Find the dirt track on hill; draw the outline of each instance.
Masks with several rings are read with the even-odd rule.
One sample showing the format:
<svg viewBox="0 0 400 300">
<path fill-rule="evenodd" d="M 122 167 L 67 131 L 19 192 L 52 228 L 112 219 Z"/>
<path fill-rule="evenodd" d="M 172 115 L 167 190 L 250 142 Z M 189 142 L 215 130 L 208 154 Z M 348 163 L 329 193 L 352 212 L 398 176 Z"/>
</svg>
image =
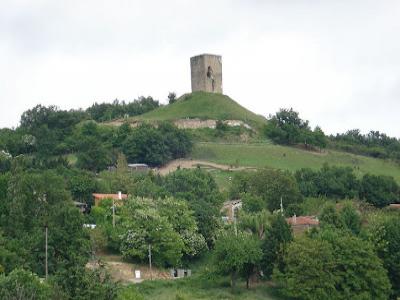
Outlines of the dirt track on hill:
<svg viewBox="0 0 400 300">
<path fill-rule="evenodd" d="M 196 168 L 200 165 L 200 168 L 210 168 L 227 171 L 233 171 L 250 170 L 254 170 L 257 168 L 247 167 L 236 167 L 228 165 L 214 163 L 206 161 L 186 159 L 178 159 L 172 161 L 163 167 L 159 168 L 156 172 L 160 174 L 161 175 L 167 175 L 167 174 L 176 170 L 179 168 L 184 169 L 189 169 Z"/>
</svg>

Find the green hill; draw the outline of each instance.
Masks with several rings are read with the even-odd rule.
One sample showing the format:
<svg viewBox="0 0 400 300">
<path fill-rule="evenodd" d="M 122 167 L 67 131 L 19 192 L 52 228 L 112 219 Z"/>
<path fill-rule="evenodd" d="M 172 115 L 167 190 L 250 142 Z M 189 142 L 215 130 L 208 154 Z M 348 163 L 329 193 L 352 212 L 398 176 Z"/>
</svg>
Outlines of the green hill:
<svg viewBox="0 0 400 300">
<path fill-rule="evenodd" d="M 186 94 L 180 97 L 175 103 L 161 107 L 157 109 L 141 115 L 132 118 L 132 120 L 143 120 L 154 121 L 175 120 L 189 118 L 211 119 L 218 120 L 241 120 L 253 126 L 257 126 L 265 122 L 266 120 L 263 116 L 257 115 L 243 107 L 226 95 L 202 92 L 195 92 L 190 94 Z"/>
<path fill-rule="evenodd" d="M 288 147 L 265 143 L 251 144 L 201 143 L 196 143 L 195 147 L 192 154 L 192 158 L 206 161 L 235 166 L 244 166 L 248 167 L 281 169 L 293 171 L 304 168 L 320 169 L 325 162 L 331 165 L 345 166 L 353 168 L 356 174 L 360 177 L 366 173 L 393 176 L 398 183 L 400 183 L 400 166 L 393 161 L 374 158 L 331 150 L 326 150 L 322 153 L 307 151 L 292 147 Z"/>
</svg>

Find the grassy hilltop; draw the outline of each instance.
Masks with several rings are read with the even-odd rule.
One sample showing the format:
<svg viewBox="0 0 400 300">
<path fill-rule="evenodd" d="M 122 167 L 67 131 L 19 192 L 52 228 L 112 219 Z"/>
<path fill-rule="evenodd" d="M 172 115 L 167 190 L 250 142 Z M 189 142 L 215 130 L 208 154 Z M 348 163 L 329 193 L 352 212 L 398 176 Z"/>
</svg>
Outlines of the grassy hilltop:
<svg viewBox="0 0 400 300">
<path fill-rule="evenodd" d="M 250 139 L 242 143 L 239 138 L 235 139 L 224 137 L 215 138 L 213 129 L 196 129 L 191 132 L 197 137 L 194 149 L 191 157 L 195 159 L 228 165 L 248 167 L 281 169 L 293 171 L 303 168 L 320 169 L 325 162 L 331 165 L 346 166 L 353 168 L 355 173 L 360 177 L 367 173 L 392 176 L 400 183 L 400 166 L 391 160 L 380 159 L 328 149 L 320 153 L 297 148 L 272 144 L 260 133 L 252 133 Z M 161 107 L 146 113 L 131 118 L 131 120 L 147 121 L 152 122 L 192 118 L 222 120 L 234 119 L 246 122 L 256 129 L 260 129 L 267 120 L 262 116 L 254 113 L 243 107 L 226 95 L 202 92 L 195 92 L 188 94 L 182 95 L 175 103 Z M 230 176 L 227 172 L 212 172 L 223 182 Z"/>
<path fill-rule="evenodd" d="M 134 120 L 145 120 L 154 121 L 175 120 L 189 118 L 211 119 L 218 120 L 241 120 L 251 125 L 256 127 L 266 121 L 266 120 L 263 116 L 257 115 L 243 107 L 226 95 L 202 92 L 195 92 L 190 94 L 186 94 L 178 98 L 176 102 L 170 105 L 164 106 L 144 114 L 131 118 Z"/>
</svg>

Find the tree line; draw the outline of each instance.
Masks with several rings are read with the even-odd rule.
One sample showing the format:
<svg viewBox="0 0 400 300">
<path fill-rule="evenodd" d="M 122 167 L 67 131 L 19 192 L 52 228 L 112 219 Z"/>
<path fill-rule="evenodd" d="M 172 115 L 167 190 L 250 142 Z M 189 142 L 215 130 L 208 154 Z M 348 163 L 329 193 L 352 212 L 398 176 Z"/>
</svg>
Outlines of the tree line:
<svg viewBox="0 0 400 300">
<path fill-rule="evenodd" d="M 318 125 L 313 130 L 310 128 L 308 120 L 304 120 L 300 118 L 299 113 L 291 109 L 281 109 L 274 115 L 269 117 L 267 124 L 264 127 L 264 135 L 276 143 L 286 145 L 302 145 L 308 149 L 316 148 L 320 150 L 327 147 L 356 154 L 364 155 L 378 158 L 387 159 L 400 160 L 400 140 L 396 138 L 387 136 L 387 135 L 378 131 L 371 131 L 366 134 L 362 134 L 359 129 L 349 130 L 345 133 L 327 136 Z"/>
<path fill-rule="evenodd" d="M 187 132 L 167 123 L 162 123 L 157 126 L 143 123 L 136 128 L 131 128 L 127 122 L 117 128 L 112 126 L 100 125 L 91 119 L 87 113 L 82 111 L 64 111 L 52 106 L 46 107 L 39 105 L 23 113 L 20 126 L 15 129 L 0 129 L 0 148 L 2 152 L 0 159 L 1 167 L 7 167 L 7 154 L 14 157 L 22 154 L 34 156 L 38 164 L 45 166 L 51 164 L 54 160 L 64 158 L 69 154 L 75 154 L 78 159 L 77 163 L 80 168 L 98 172 L 115 163 L 118 152 L 123 152 L 131 163 L 137 162 L 146 163 L 152 166 L 160 166 L 173 159 L 186 156 L 192 149 L 192 141 Z"/>
</svg>

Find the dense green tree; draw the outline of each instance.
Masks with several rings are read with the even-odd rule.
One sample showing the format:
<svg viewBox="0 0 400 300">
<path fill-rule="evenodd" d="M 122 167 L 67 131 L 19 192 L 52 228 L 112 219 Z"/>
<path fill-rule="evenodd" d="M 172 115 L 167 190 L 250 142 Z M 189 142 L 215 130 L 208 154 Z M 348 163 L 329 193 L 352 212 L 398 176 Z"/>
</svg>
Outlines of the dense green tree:
<svg viewBox="0 0 400 300">
<path fill-rule="evenodd" d="M 323 231 L 314 239 L 306 238 L 298 239 L 289 245 L 284 258 L 284 269 L 280 272 L 276 271 L 275 277 L 281 282 L 285 295 L 299 299 L 389 299 L 390 285 L 386 271 L 383 267 L 382 263 L 375 253 L 371 244 L 345 232 L 327 229 Z"/>
<path fill-rule="evenodd" d="M 124 142 L 122 146 L 123 151 L 127 158 L 129 162 L 144 163 L 148 164 L 152 166 L 156 166 L 163 165 L 173 157 L 169 150 L 160 131 L 153 126 L 144 124 L 134 129 L 132 133 Z"/>
<path fill-rule="evenodd" d="M 338 293 L 335 287 L 336 278 L 334 272 L 335 259 L 333 254 L 332 247 L 329 242 L 322 240 L 312 240 L 306 237 L 302 237 L 289 244 L 283 260 L 284 268 L 282 272 L 276 269 L 274 273 L 274 278 L 281 286 L 285 295 L 294 299 L 315 300 L 325 300 L 338 299 Z"/>
<path fill-rule="evenodd" d="M 361 134 L 360 129 L 354 129 L 350 130 L 343 134 L 338 134 L 335 136 L 330 136 L 330 146 L 341 150 L 353 153 L 370 156 L 378 158 L 389 158 L 393 159 L 398 160 L 400 159 L 400 140 L 396 138 L 390 137 L 385 134 L 378 131 L 371 131 L 367 134 Z"/>
<path fill-rule="evenodd" d="M 167 191 L 176 198 L 188 200 L 189 208 L 193 210 L 199 229 L 199 231 L 204 237 L 210 247 L 215 240 L 215 236 L 220 224 L 219 212 L 223 201 L 222 196 L 214 179 L 209 173 L 198 169 L 191 170 L 187 169 L 181 169 L 169 174 L 165 177 L 164 186 Z"/>
<path fill-rule="evenodd" d="M 343 225 L 354 234 L 359 234 L 361 229 L 361 218 L 360 214 L 354 207 L 352 203 L 346 202 L 340 211 L 340 217 L 342 220 Z"/>
<path fill-rule="evenodd" d="M 265 276 L 269 278 L 272 274 L 274 267 L 279 267 L 277 268 L 282 269 L 283 265 L 283 256 L 288 244 L 293 240 L 293 236 L 291 228 L 286 221 L 284 217 L 280 214 L 275 214 L 271 220 L 269 230 L 265 233 L 265 237 L 262 243 L 262 251 L 263 253 L 261 263 L 261 267 Z"/>
<path fill-rule="evenodd" d="M 316 126 L 313 132 L 313 145 L 314 145 L 320 148 L 320 151 L 322 148 L 326 148 L 327 144 L 327 140 L 328 140 L 321 128 L 318 126 Z"/>
<path fill-rule="evenodd" d="M 326 232 L 322 232 L 320 238 L 326 240 L 331 243 L 333 252 L 335 257 L 335 264 L 334 273 L 337 279 L 335 285 L 338 292 L 338 299 L 388 299 L 390 291 L 390 283 L 388 279 L 387 272 L 384 268 L 381 261 L 377 256 L 372 246 L 372 244 L 353 235 L 349 235 L 342 231 L 336 231 L 330 232 L 329 230 Z"/>
<path fill-rule="evenodd" d="M 320 170 L 314 171 L 308 168 L 298 170 L 295 174 L 295 177 L 302 194 L 307 197 L 313 197 L 322 196 L 330 198 L 342 199 L 347 198 L 353 198 L 358 195 L 359 183 L 352 169 L 348 167 L 329 166 L 328 164 L 324 164 Z"/>
<path fill-rule="evenodd" d="M 171 104 L 175 103 L 177 101 L 176 97 L 176 93 L 174 92 L 169 92 L 168 97 L 168 103 Z"/>
<path fill-rule="evenodd" d="M 122 142 L 122 150 L 127 157 L 129 162 L 136 162 L 145 163 L 154 166 L 162 165 L 172 159 L 180 158 L 185 156 L 192 150 L 192 144 L 191 140 L 186 132 L 169 123 L 161 123 L 157 128 L 148 124 L 143 124 L 132 130 L 131 134 Z"/>
<path fill-rule="evenodd" d="M 388 272 L 388 274 L 392 287 L 392 298 L 395 299 L 400 296 L 400 253 L 398 249 L 400 249 L 400 219 L 398 215 L 390 216 L 374 215 L 368 221 L 368 225 L 366 229 L 367 237 L 374 245 L 379 257 L 382 259 L 384 266 Z"/>
<path fill-rule="evenodd" d="M 354 198 L 357 194 L 359 184 L 357 179 L 352 169 L 348 167 L 331 166 L 324 164 L 319 173 L 317 184 L 319 194 L 328 197 L 339 198 Z"/>
<path fill-rule="evenodd" d="M 221 234 L 218 238 L 215 245 L 214 256 L 214 264 L 218 273 L 226 275 L 230 275 L 232 288 L 234 289 L 238 276 L 242 275 L 246 280 L 248 288 L 249 284 L 249 280 L 254 271 L 256 265 L 258 265 L 262 255 L 260 247 L 260 241 L 248 233 L 229 231 Z"/>
<path fill-rule="evenodd" d="M 300 118 L 298 113 L 292 109 L 282 109 L 269 119 L 267 125 L 265 129 L 266 135 L 274 141 L 281 144 L 294 144 L 302 141 L 302 136 L 303 131 L 310 131 L 308 121 L 305 121 Z"/>
<path fill-rule="evenodd" d="M 98 125 L 91 121 L 85 123 L 77 130 L 75 140 L 76 145 L 75 147 L 78 152 L 77 159 L 77 166 L 84 169 L 97 172 L 105 169 L 107 166 L 111 164 L 111 160 L 110 145 L 103 141 L 102 133 Z"/>
<path fill-rule="evenodd" d="M 117 295 L 117 285 L 111 278 L 103 266 L 93 270 L 87 269 L 83 266 L 78 265 L 67 270 L 59 270 L 51 279 L 54 285 L 61 293 L 55 297 L 56 299 L 63 298 L 74 300 L 106 300 L 115 299 Z"/>
<path fill-rule="evenodd" d="M 302 195 L 306 197 L 317 197 L 320 193 L 317 184 L 319 176 L 318 172 L 315 171 L 309 168 L 303 168 L 301 169 L 296 171 L 295 173 L 295 177 Z"/>
<path fill-rule="evenodd" d="M 240 171 L 236 172 L 234 172 L 229 189 L 229 194 L 230 198 L 235 199 L 242 197 L 243 194 L 247 194 L 250 190 L 249 182 L 252 175 L 250 172 Z"/>
<path fill-rule="evenodd" d="M 98 190 L 98 183 L 93 173 L 84 170 L 74 169 L 68 169 L 64 174 L 64 176 L 67 180 L 67 188 L 70 192 L 72 197 L 74 200 L 92 205 L 93 203 L 92 194 Z"/>
<path fill-rule="evenodd" d="M 124 101 L 115 100 L 111 103 L 95 103 L 85 111 L 91 116 L 92 120 L 93 119 L 100 122 L 104 121 L 108 121 L 113 119 L 132 116 L 139 115 L 152 110 L 159 107 L 159 101 L 155 100 L 151 97 L 145 97 L 141 96 L 133 101 L 127 103 Z"/>
<path fill-rule="evenodd" d="M 171 154 L 172 158 L 175 159 L 184 157 L 191 152 L 193 145 L 192 141 L 189 136 L 184 130 L 180 129 L 172 124 L 168 122 L 164 122 L 158 125 L 158 130 L 161 134 L 168 149 Z"/>
<path fill-rule="evenodd" d="M 377 175 L 365 174 L 361 181 L 360 198 L 365 200 L 369 203 L 377 207 L 383 207 L 391 203 L 394 203 L 398 201 L 400 196 L 400 190 L 399 186 L 396 182 L 393 177 L 386 176 L 382 175 Z"/>
<path fill-rule="evenodd" d="M 155 206 L 153 200 L 144 198 L 133 198 L 125 204 L 122 211 L 123 217 L 122 225 L 124 229 L 124 233 L 122 237 L 121 250 L 124 257 L 144 261 L 147 259 L 149 244 L 152 249 L 153 260 L 156 265 L 163 266 L 177 266 L 180 262 L 181 258 L 183 254 L 184 244 L 181 237 L 174 229 L 167 217 L 160 215 Z"/>
<path fill-rule="evenodd" d="M 269 211 L 262 209 L 262 210 L 248 213 L 244 210 L 239 211 L 239 226 L 242 230 L 247 231 L 258 237 L 260 240 L 264 238 L 265 234 L 270 230 L 270 225 L 272 217 Z"/>
<path fill-rule="evenodd" d="M 262 197 L 253 195 L 248 193 L 242 193 L 240 199 L 241 197 L 242 202 L 243 210 L 250 213 L 255 213 L 261 211 L 266 208 L 265 207 L 265 202 Z"/>
<path fill-rule="evenodd" d="M 45 300 L 50 299 L 52 294 L 52 290 L 51 286 L 46 283 L 42 283 L 37 275 L 25 270 L 21 269 L 16 269 L 12 271 L 12 272 L 5 276 L 0 274 L 0 298 L 4 300 L 13 300 L 17 299 L 32 300 Z"/>
<path fill-rule="evenodd" d="M 262 197 L 265 203 L 265 208 L 271 211 L 271 212 L 280 208 L 281 198 L 285 209 L 294 205 L 298 205 L 303 200 L 297 184 L 293 176 L 288 172 L 277 170 L 264 169 L 253 173 L 249 181 L 249 192 L 254 195 Z"/>
<path fill-rule="evenodd" d="M 334 203 L 326 203 L 321 212 L 319 216 L 320 223 L 321 227 L 331 227 L 339 229 L 343 229 L 344 227 L 344 221 L 339 214 L 336 208 Z"/>
<path fill-rule="evenodd" d="M 207 249 L 207 245 L 203 236 L 198 233 L 198 229 L 194 215 L 193 211 L 190 210 L 188 205 L 186 201 L 174 199 L 174 198 L 169 197 L 167 198 L 157 200 L 157 207 L 159 212 L 161 216 L 165 216 L 168 220 L 172 226 L 174 230 L 180 235 L 184 244 L 183 254 L 187 257 L 190 258 L 197 256 Z"/>
<path fill-rule="evenodd" d="M 6 213 L 3 228 L 4 234 L 10 241 L 8 245 L 17 250 L 18 255 L 24 260 L 14 267 L 22 265 L 40 275 L 44 274 L 44 249 L 45 241 L 44 228 L 47 224 L 49 230 L 48 246 L 49 256 L 49 270 L 50 274 L 60 269 L 68 268 L 72 265 L 85 263 L 90 253 L 89 246 L 89 238 L 83 229 L 83 216 L 73 205 L 69 194 L 66 190 L 63 178 L 50 171 L 25 173 L 17 168 L 13 172 L 9 182 Z"/>
</svg>

